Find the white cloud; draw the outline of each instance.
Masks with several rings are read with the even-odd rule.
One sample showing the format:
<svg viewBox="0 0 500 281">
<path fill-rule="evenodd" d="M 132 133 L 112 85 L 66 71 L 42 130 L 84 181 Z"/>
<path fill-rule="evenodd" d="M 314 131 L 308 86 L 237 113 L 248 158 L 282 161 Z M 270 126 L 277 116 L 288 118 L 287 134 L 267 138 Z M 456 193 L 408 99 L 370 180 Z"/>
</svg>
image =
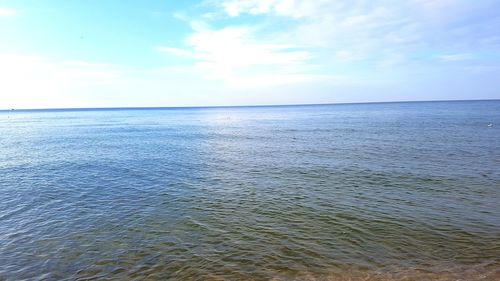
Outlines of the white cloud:
<svg viewBox="0 0 500 281">
<path fill-rule="evenodd" d="M 56 61 L 37 56 L 10 54 L 0 54 L 0 89 L 1 95 L 0 104 L 0 108 L 22 107 L 27 108 L 54 107 L 62 107 L 83 102 L 84 97 L 76 95 L 72 96 L 72 93 L 87 90 L 92 87 L 97 88 L 114 83 L 122 77 L 123 73 L 106 64 L 82 61 Z"/>
<path fill-rule="evenodd" d="M 490 43 L 490 47 L 498 47 L 499 40 L 495 40 L 496 46 L 491 46 L 491 38 L 499 33 L 497 31 L 500 26 L 500 12 L 498 1 L 492 0 L 486 0 L 473 2 L 466 0 L 412 0 L 396 2 L 381 0 L 368 1 L 360 0 L 341 1 L 323 0 L 312 1 L 308 0 L 223 0 L 217 2 L 216 6 L 220 7 L 229 17 L 237 17 L 243 14 L 256 15 L 264 15 L 294 19 L 295 26 L 287 25 L 287 29 L 281 32 L 281 36 L 288 39 L 295 45 L 330 49 L 332 53 L 347 49 L 358 57 L 380 57 L 380 50 L 395 49 L 402 47 L 406 48 L 405 52 L 409 54 L 417 48 L 441 49 L 454 48 L 459 53 L 463 49 L 473 47 L 478 48 Z"/>
<path fill-rule="evenodd" d="M 180 57 L 188 58 L 192 58 L 195 56 L 194 53 L 188 50 L 183 49 L 179 48 L 167 47 L 156 47 L 155 50 L 159 52 L 174 55 Z"/>
<path fill-rule="evenodd" d="M 180 57 L 196 59 L 194 66 L 206 79 L 221 79 L 228 85 L 252 86 L 261 87 L 272 84 L 291 83 L 314 79 L 314 75 L 301 72 L 308 68 L 309 61 L 314 58 L 312 54 L 293 45 L 275 42 L 273 40 L 261 41 L 255 38 L 256 33 L 254 29 L 246 27 L 228 27 L 220 29 L 211 29 L 205 25 L 198 29 L 198 25 L 194 25 L 194 32 L 186 40 L 187 49 L 183 49 L 168 47 L 155 48 L 161 52 L 176 55 Z"/>
<path fill-rule="evenodd" d="M 471 59 L 473 57 L 469 54 L 448 54 L 446 55 L 442 55 L 437 58 L 442 59 L 440 60 L 450 62 L 459 61 L 463 61 Z"/>
<path fill-rule="evenodd" d="M 72 66 L 86 68 L 104 68 L 112 66 L 110 64 L 102 63 L 91 62 L 87 61 L 79 60 L 70 60 L 68 61 L 64 61 L 63 64 L 68 66 Z"/>
<path fill-rule="evenodd" d="M 361 0 L 343 1 L 321 0 L 206 0 L 215 9 L 190 19 L 185 13 L 181 19 L 192 27 L 192 33 L 185 39 L 185 48 L 159 47 L 157 51 L 192 60 L 197 73 L 201 73 L 205 79 L 221 79 L 228 85 L 244 85 L 248 87 L 264 87 L 277 84 L 290 84 L 307 81 L 341 81 L 358 78 L 359 83 L 387 79 L 379 76 L 390 75 L 391 68 L 399 76 L 403 75 L 398 69 L 406 67 L 410 71 L 436 58 L 435 54 L 465 54 L 473 44 L 476 49 L 484 46 L 495 47 L 498 42 L 494 26 L 500 27 L 494 20 L 497 13 L 491 11 L 486 18 L 475 18 L 473 28 L 468 19 L 482 14 L 496 4 L 493 0 L 484 0 L 478 4 L 463 0 L 412 0 L 397 2 L 382 0 L 367 1 Z M 256 23 L 252 19 L 252 25 L 244 25 L 248 18 L 241 15 L 261 16 Z M 462 57 L 443 55 L 440 60 L 466 60 Z"/>
<path fill-rule="evenodd" d="M 13 16 L 17 14 L 17 11 L 13 9 L 5 8 L 0 7 L 0 17 L 4 17 Z"/>
<path fill-rule="evenodd" d="M 324 0 L 307 1 L 285 0 L 247 0 L 243 1 L 239 0 L 230 0 L 228 1 L 223 1 L 219 4 L 229 16 L 236 17 L 245 13 L 255 15 L 268 14 L 268 13 L 280 16 L 286 16 L 298 19 L 315 15 L 324 5 L 332 1 Z"/>
<path fill-rule="evenodd" d="M 293 45 L 278 44 L 271 42 L 261 42 L 253 38 L 251 29 L 243 27 L 229 27 L 224 29 L 202 31 L 196 32 L 188 38 L 187 43 L 196 53 L 202 64 L 211 64 L 215 69 L 233 71 L 240 67 L 244 67 L 258 65 L 286 65 L 299 64 L 311 58 L 310 52 L 295 50 Z"/>
<path fill-rule="evenodd" d="M 485 0 L 473 2 L 466 0 L 410 0 L 397 2 L 384 0 L 314 0 L 204 0 L 205 7 L 211 7 L 193 18 L 186 16 L 181 19 L 191 25 L 192 33 L 186 37 L 184 48 L 165 48 L 157 50 L 173 55 L 190 59 L 196 72 L 202 74 L 204 78 L 222 80 L 226 85 L 248 89 L 271 87 L 282 85 L 290 89 L 290 85 L 322 83 L 339 86 L 356 81 L 357 85 L 372 85 L 384 80 L 386 84 L 408 81 L 424 75 L 435 76 L 439 67 L 448 67 L 447 71 L 463 72 L 460 67 L 481 63 L 487 55 L 473 55 L 477 52 L 499 54 L 500 38 L 497 31 L 500 27 L 500 6 L 496 0 Z M 456 64 L 443 64 L 454 60 Z"/>
<path fill-rule="evenodd" d="M 212 100 L 216 95 L 222 95 L 220 88 L 214 89 L 214 85 L 209 82 L 199 80 L 199 75 L 193 71 L 193 67 L 183 66 L 171 66 L 159 68 L 142 68 L 109 64 L 100 62 L 80 60 L 58 60 L 45 57 L 22 54 L 0 53 L 0 109 L 19 108 L 102 107 L 157 106 L 178 106 L 211 105 L 223 104 L 224 99 Z"/>
</svg>

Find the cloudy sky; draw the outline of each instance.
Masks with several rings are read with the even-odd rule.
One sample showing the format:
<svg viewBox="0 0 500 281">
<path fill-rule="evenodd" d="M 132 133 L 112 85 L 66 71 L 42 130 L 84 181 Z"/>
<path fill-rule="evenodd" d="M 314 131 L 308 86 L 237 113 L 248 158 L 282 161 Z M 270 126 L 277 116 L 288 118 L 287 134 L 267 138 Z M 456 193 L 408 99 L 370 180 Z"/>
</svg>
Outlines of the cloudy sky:
<svg viewBox="0 0 500 281">
<path fill-rule="evenodd" d="M 496 0 L 214 0 L 188 1 L 158 0 L 95 0 L 77 1 L 55 0 L 0 0 L 0 108 L 107 107 L 140 106 L 179 106 L 277 104 L 466 99 L 500 99 L 500 2 Z"/>
</svg>

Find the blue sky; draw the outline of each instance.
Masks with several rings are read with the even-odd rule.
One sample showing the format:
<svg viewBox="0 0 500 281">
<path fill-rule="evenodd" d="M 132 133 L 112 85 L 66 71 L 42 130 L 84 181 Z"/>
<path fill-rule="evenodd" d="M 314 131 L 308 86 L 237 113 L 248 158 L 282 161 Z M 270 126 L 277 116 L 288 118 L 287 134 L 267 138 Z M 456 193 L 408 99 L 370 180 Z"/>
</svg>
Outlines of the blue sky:
<svg viewBox="0 0 500 281">
<path fill-rule="evenodd" d="M 69 1 L 61 0 L 0 0 L 0 108 L 107 107 L 138 106 L 191 106 L 318 103 L 461 99 L 500 99 L 500 2 L 491 0 L 415 0 L 399 1 L 377 0 L 248 0 L 154 1 L 106 0 Z"/>
</svg>

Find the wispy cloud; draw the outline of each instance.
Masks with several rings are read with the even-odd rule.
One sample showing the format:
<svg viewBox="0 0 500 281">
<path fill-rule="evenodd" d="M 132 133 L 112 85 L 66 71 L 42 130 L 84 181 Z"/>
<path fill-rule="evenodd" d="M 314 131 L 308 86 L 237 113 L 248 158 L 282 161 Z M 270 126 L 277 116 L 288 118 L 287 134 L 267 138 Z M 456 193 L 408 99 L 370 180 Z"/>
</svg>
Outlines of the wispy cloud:
<svg viewBox="0 0 500 281">
<path fill-rule="evenodd" d="M 253 85 L 268 85 L 273 81 L 277 83 L 300 81 L 313 75 L 303 76 L 298 70 L 304 71 L 313 57 L 311 53 L 296 46 L 272 40 L 259 40 L 258 35 L 258 30 L 245 26 L 233 26 L 216 29 L 211 28 L 205 24 L 201 27 L 199 22 L 192 22 L 193 33 L 185 39 L 186 49 L 167 47 L 156 48 L 157 51 L 195 60 L 194 66 L 203 73 L 204 77 L 210 79 L 221 79 L 231 84 L 241 84 L 245 81 L 253 80 Z M 294 75 L 289 77 L 286 75 Z M 251 84 L 246 82 L 243 84 Z"/>
<path fill-rule="evenodd" d="M 463 61 L 467 60 L 472 59 L 472 56 L 469 54 L 445 54 L 447 55 L 442 55 L 438 57 L 440 60 L 450 62 Z"/>
<path fill-rule="evenodd" d="M 156 47 L 155 50 L 161 53 L 164 53 L 174 55 L 180 57 L 189 58 L 193 58 L 196 56 L 192 51 L 179 48 L 169 47 Z"/>
<path fill-rule="evenodd" d="M 445 54 L 437 57 L 442 61 L 466 61 L 476 57 L 469 55 L 470 51 L 498 52 L 500 45 L 495 26 L 500 29 L 498 6 L 494 0 L 486 0 L 476 3 L 464 0 L 412 0 L 395 3 L 379 0 L 367 2 L 362 0 L 342 1 L 320 0 L 315 1 L 305 0 L 212 0 L 204 2 L 214 8 L 197 16 L 183 15 L 181 19 L 192 27 L 192 34 L 186 37 L 184 48 L 170 46 L 157 48 L 161 52 L 194 60 L 194 66 L 208 78 L 222 79 L 230 83 L 254 80 L 254 84 L 266 84 L 271 80 L 292 83 L 315 77 L 331 77 L 333 81 L 339 77 L 357 79 L 362 83 L 360 73 L 371 72 L 372 76 L 389 74 L 378 69 L 396 69 L 405 65 L 426 64 L 436 59 L 435 53 Z M 247 24 L 249 16 L 260 16 L 257 24 Z"/>
<path fill-rule="evenodd" d="M 500 27 L 500 13 L 497 1 L 487 0 L 474 3 L 466 0 L 446 0 L 442 1 L 426 0 L 412 0 L 395 3 L 379 0 L 370 1 L 354 0 L 350 1 L 270 0 L 265 1 L 253 0 L 242 1 L 232 0 L 217 1 L 215 5 L 231 18 L 237 18 L 244 14 L 253 15 L 264 15 L 281 18 L 289 18 L 293 22 L 280 31 L 282 37 L 291 40 L 293 44 L 308 47 L 329 49 L 329 53 L 348 52 L 353 56 L 370 60 L 383 59 L 384 54 L 399 52 L 411 57 L 429 50 L 450 53 L 462 53 L 471 48 L 488 48 L 492 49 L 500 47 L 500 42 L 497 31 Z"/>
<path fill-rule="evenodd" d="M 0 109 L 17 108 L 89 107 L 100 106 L 114 107 L 119 106 L 151 106 L 166 105 L 177 106 L 200 105 L 212 105 L 223 104 L 221 99 L 213 101 L 207 93 L 212 93 L 220 95 L 220 90 L 215 90 L 207 84 L 193 83 L 194 79 L 191 67 L 183 67 L 179 66 L 156 68 L 139 68 L 131 66 L 117 65 L 97 61 L 79 60 L 61 60 L 45 56 L 9 53 L 0 53 Z"/>
<path fill-rule="evenodd" d="M 316 14 L 325 6 L 333 1 L 326 0 L 306 1 L 301 0 L 297 1 L 289 0 L 248 0 L 246 1 L 232 0 L 218 2 L 219 4 L 229 16 L 236 17 L 242 14 L 258 15 L 267 14 L 273 14 L 279 16 L 285 16 L 295 18 L 303 18 L 312 16 Z"/>
<path fill-rule="evenodd" d="M 123 71 L 117 69 L 107 64 L 84 61 L 61 61 L 53 60 L 40 56 L 33 55 L 5 54 L 0 53 L 0 79 L 1 91 L 6 95 L 0 102 L 0 108 L 16 107 L 22 105 L 22 107 L 51 107 L 66 106 L 71 102 L 76 105 L 84 99 L 81 95 L 79 98 L 68 95 L 68 92 L 74 93 L 84 91 L 93 87 L 99 87 L 114 84 L 122 78 L 124 74 Z"/>
<path fill-rule="evenodd" d="M 104 68 L 111 67 L 111 65 L 106 63 L 102 63 L 92 62 L 81 60 L 71 60 L 67 61 L 64 61 L 63 64 L 69 66 L 87 68 Z"/>
<path fill-rule="evenodd" d="M 17 11 L 13 9 L 5 8 L 0 7 L 0 17 L 6 17 L 13 16 L 17 14 Z"/>
</svg>

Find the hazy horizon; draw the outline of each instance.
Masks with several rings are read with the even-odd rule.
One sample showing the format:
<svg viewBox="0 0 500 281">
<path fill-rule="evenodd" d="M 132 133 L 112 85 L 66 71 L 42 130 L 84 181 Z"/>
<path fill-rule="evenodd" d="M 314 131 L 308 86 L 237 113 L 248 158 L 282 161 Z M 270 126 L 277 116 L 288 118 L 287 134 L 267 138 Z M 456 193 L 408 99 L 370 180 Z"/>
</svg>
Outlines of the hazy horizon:
<svg viewBox="0 0 500 281">
<path fill-rule="evenodd" d="M 448 1 L 410 0 L 390 4 L 384 1 L 339 1 L 271 0 L 267 1 L 207 0 L 174 2 L 162 1 L 92 1 L 76 2 L 17 0 L 3 0 L 0 6 L 0 108 L 66 108 L 224 106 L 348 103 L 435 100 L 470 100 L 499 99 L 498 82 L 500 75 L 500 5 L 497 1 L 487 0 L 474 3 L 463 0 Z"/>
<path fill-rule="evenodd" d="M 73 110 L 104 110 L 108 109 L 112 110 L 129 109 L 172 109 L 195 108 L 210 108 L 253 107 L 277 107 L 300 106 L 317 106 L 340 105 L 372 104 L 397 103 L 422 103 L 445 102 L 471 102 L 494 101 L 500 101 L 500 99 L 458 99 L 454 100 L 405 100 L 383 101 L 350 102 L 328 103 L 320 103 L 274 104 L 259 104 L 237 105 L 205 105 L 166 106 L 142 106 L 102 107 L 71 107 L 25 108 L 0 108 L 0 111 L 8 112 L 13 110 L 20 111 L 30 111 Z"/>
</svg>

